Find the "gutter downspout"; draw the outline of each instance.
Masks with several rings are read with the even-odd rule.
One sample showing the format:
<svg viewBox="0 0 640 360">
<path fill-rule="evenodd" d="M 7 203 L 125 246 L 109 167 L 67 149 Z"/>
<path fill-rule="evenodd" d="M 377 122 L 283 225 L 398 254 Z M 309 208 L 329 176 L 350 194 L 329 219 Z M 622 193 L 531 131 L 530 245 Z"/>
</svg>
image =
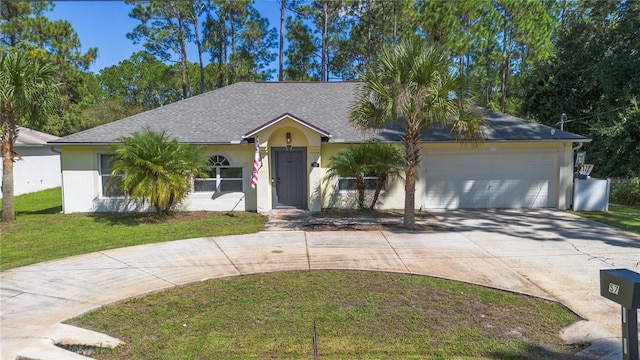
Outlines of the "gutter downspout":
<svg viewBox="0 0 640 360">
<path fill-rule="evenodd" d="M 581 148 L 582 148 L 582 147 L 584 143 L 583 142 L 579 142 L 581 143 L 578 143 L 578 145 L 574 147 L 572 147 L 572 150 L 575 151 Z"/>
</svg>

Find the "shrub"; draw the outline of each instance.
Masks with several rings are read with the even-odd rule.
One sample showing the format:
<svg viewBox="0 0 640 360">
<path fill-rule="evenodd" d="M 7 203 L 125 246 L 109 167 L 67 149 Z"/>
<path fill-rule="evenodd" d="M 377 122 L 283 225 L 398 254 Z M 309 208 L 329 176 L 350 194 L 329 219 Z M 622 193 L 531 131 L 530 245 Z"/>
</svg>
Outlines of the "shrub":
<svg viewBox="0 0 640 360">
<path fill-rule="evenodd" d="M 624 205 L 640 205 L 640 177 L 636 177 L 624 180 L 617 183 L 613 185 L 611 195 L 611 199 L 613 203 Z"/>
<path fill-rule="evenodd" d="M 120 183 L 123 192 L 127 194 L 132 200 L 142 203 L 149 201 L 158 213 L 167 213 L 171 210 L 185 198 L 191 189 L 191 176 L 202 174 L 208 167 L 207 158 L 201 154 L 202 147 L 195 146 L 179 143 L 177 139 L 170 139 L 165 132 L 155 132 L 147 128 L 141 132 L 135 132 L 128 137 L 119 138 L 120 143 L 113 146 L 114 156 L 112 163 L 112 177 L 121 176 Z"/>
</svg>

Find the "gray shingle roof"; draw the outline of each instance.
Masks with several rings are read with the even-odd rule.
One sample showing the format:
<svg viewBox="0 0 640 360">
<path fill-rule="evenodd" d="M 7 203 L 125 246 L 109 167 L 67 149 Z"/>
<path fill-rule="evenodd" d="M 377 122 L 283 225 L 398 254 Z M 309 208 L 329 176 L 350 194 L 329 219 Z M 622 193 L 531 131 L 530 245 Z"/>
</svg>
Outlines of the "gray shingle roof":
<svg viewBox="0 0 640 360">
<path fill-rule="evenodd" d="M 60 139 L 59 137 L 31 129 L 23 127 L 18 127 L 18 135 L 15 142 L 15 146 L 41 146 L 46 145 L 48 141 L 54 141 Z"/>
<path fill-rule="evenodd" d="M 549 141 L 560 140 L 589 141 L 585 137 L 548 126 L 534 122 L 530 122 L 520 118 L 500 113 L 486 109 L 480 109 L 481 112 L 489 125 L 485 133 L 486 139 L 494 141 Z M 450 141 L 449 129 L 437 128 L 433 128 L 429 130 L 428 139 L 434 141 Z"/>
<path fill-rule="evenodd" d="M 287 113 L 304 122 L 331 134 L 330 142 L 361 142 L 373 136 L 391 141 L 399 140 L 400 132 L 391 129 L 365 133 L 357 131 L 350 124 L 347 116 L 358 84 L 354 82 L 274 82 L 252 83 L 238 83 L 78 133 L 50 142 L 58 144 L 104 144 L 116 142 L 117 138 L 129 135 L 146 127 L 156 131 L 166 131 L 169 136 L 185 143 L 208 144 L 236 143 L 242 140 L 244 135 Z M 585 141 L 585 137 L 558 130 L 551 132 L 552 128 L 514 117 L 485 110 L 490 127 L 486 140 L 536 140 L 541 141 L 564 140 Z M 425 141 L 452 141 L 446 129 L 434 129 L 426 136 Z"/>
</svg>

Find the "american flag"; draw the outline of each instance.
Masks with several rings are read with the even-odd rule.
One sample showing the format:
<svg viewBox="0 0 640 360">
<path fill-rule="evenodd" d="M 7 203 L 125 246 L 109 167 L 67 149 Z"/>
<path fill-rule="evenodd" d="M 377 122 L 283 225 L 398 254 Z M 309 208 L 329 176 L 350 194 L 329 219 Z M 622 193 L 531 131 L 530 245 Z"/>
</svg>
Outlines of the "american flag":
<svg viewBox="0 0 640 360">
<path fill-rule="evenodd" d="M 251 188 L 256 189 L 258 181 L 258 176 L 260 157 L 259 138 L 256 137 L 255 144 L 255 154 L 254 159 L 253 170 L 251 180 Z"/>
</svg>

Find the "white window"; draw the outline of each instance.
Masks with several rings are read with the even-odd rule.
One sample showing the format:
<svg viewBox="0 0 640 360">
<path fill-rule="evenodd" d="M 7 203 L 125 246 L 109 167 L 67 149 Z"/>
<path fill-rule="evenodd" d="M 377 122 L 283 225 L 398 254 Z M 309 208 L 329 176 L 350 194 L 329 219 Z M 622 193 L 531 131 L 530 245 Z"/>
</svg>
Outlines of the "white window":
<svg viewBox="0 0 640 360">
<path fill-rule="evenodd" d="M 207 172 L 207 177 L 201 178 L 194 178 L 193 187 L 194 192 L 243 192 L 243 167 L 231 167 L 229 161 L 223 156 L 215 155 L 208 159 L 211 166 Z"/>
<path fill-rule="evenodd" d="M 104 197 L 124 197 L 125 195 L 120 186 L 121 182 L 121 176 L 111 176 L 112 167 L 110 162 L 114 155 L 110 154 L 99 154 L 100 166 L 101 181 L 102 195 Z"/>
<path fill-rule="evenodd" d="M 355 181 L 355 177 L 338 177 L 338 190 L 343 191 L 356 191 Z M 369 190 L 373 191 L 376 189 L 376 185 L 378 177 L 374 174 L 369 174 L 364 176 L 365 190 Z M 382 190 L 385 190 L 386 184 L 384 185 Z"/>
</svg>

